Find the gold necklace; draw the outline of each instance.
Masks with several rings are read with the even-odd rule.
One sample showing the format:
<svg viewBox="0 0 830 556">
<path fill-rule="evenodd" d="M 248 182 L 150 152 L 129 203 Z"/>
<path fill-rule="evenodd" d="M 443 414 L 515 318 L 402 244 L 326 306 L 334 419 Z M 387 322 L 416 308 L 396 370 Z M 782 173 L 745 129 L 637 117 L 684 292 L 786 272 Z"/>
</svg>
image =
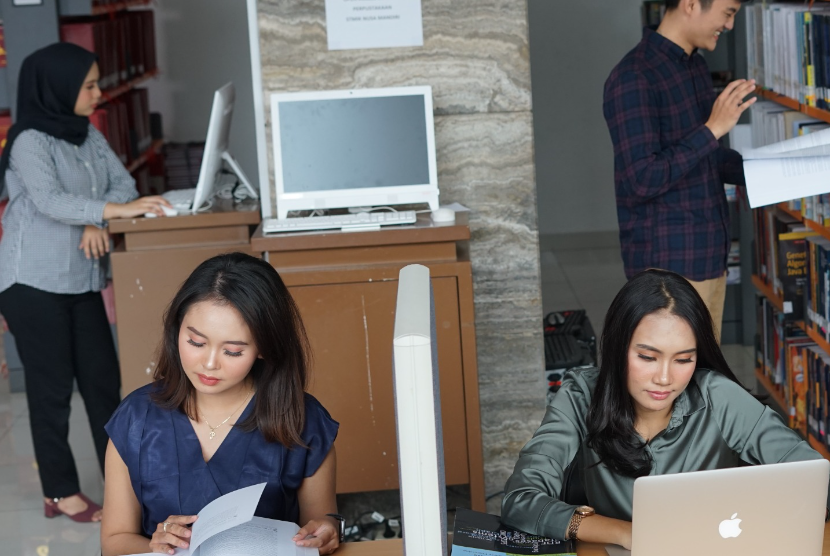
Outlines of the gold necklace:
<svg viewBox="0 0 830 556">
<path fill-rule="evenodd" d="M 211 426 L 203 412 L 202 413 L 202 417 L 205 422 L 210 429 L 209 438 L 211 440 L 216 436 L 215 430 L 226 423 L 239 409 L 245 405 L 253 393 L 252 389 L 240 406 L 235 409 L 228 417 L 216 426 Z"/>
</svg>

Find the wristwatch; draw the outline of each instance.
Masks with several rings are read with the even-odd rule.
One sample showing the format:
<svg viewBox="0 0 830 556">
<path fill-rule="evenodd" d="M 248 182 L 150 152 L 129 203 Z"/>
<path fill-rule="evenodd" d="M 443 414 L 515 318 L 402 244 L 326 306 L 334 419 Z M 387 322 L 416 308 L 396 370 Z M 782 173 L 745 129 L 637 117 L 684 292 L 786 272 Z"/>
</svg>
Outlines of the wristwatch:
<svg viewBox="0 0 830 556">
<path fill-rule="evenodd" d="M 330 513 L 325 515 L 336 519 L 339 523 L 339 542 L 344 544 L 345 540 L 345 519 L 342 515 L 334 513 Z"/>
<path fill-rule="evenodd" d="M 567 539 L 572 540 L 579 540 L 577 535 L 579 527 L 583 518 L 595 515 L 595 509 L 589 506 L 583 505 L 576 508 L 568 526 L 567 533 Z"/>
</svg>

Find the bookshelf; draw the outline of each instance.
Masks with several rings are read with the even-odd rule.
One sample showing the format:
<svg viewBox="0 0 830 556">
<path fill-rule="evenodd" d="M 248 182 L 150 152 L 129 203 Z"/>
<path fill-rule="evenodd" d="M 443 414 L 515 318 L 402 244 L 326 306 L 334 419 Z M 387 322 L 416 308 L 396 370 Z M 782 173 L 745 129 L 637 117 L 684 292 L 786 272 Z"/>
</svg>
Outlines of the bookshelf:
<svg viewBox="0 0 830 556">
<path fill-rule="evenodd" d="M 158 68 L 146 72 L 142 75 L 132 79 L 118 86 L 102 91 L 102 103 L 111 101 L 155 76 L 159 74 Z"/>
<path fill-rule="evenodd" d="M 97 54 L 101 71 L 102 99 L 97 112 L 90 120 L 107 138 L 113 149 L 131 173 L 137 172 L 160 148 L 160 142 L 151 140 L 149 106 L 146 90 L 139 86 L 159 74 L 156 63 L 155 28 L 153 9 L 131 10 L 150 6 L 153 0 L 43 0 L 36 6 L 18 6 L 11 0 L 0 0 L 0 14 L 3 24 L 7 68 L 0 76 L 5 82 L 8 93 L 8 105 L 14 106 L 19 68 L 26 56 L 47 45 L 60 41 L 72 42 Z"/>
<path fill-rule="evenodd" d="M 761 98 L 775 102 L 792 110 L 801 112 L 811 117 L 825 122 L 830 123 L 830 111 L 817 108 L 800 103 L 796 100 L 785 96 L 779 93 L 758 86 L 755 93 Z"/>
<path fill-rule="evenodd" d="M 755 374 L 757 382 L 763 393 L 771 399 L 785 415 L 789 414 L 789 405 L 779 390 L 766 375 L 761 367 L 756 367 Z M 754 285 L 765 298 L 778 308 L 783 307 L 783 300 L 775 295 L 770 287 L 763 282 L 759 277 L 753 275 L 752 280 Z M 826 459 L 830 460 L 830 450 L 812 434 L 807 431 L 806 426 L 796 429 L 803 437 L 807 439 L 810 445 Z M 801 320 L 795 325 L 802 330 L 826 353 L 830 353 L 830 345 Z"/>
<path fill-rule="evenodd" d="M 785 414 L 789 414 L 789 405 L 779 389 L 769 378 L 764 368 L 756 366 L 756 377 L 759 387 Z M 804 217 L 799 211 L 791 209 L 785 202 L 775 206 L 775 208 L 807 226 L 824 238 L 830 241 L 830 228 Z M 816 347 L 826 354 L 830 354 L 830 344 L 821 333 L 817 331 L 813 325 L 804 320 L 800 320 L 792 323 L 794 327 L 806 334 L 807 338 L 814 343 Z M 777 310 L 783 312 L 784 300 L 774 292 L 773 288 L 757 275 L 753 274 L 752 281 L 757 291 Z M 816 450 L 826 459 L 830 460 L 830 449 L 811 432 L 806 431 L 806 426 L 798 428 L 800 433 L 807 439 L 811 446 Z M 808 374 L 809 388 L 815 390 L 824 387 L 824 384 L 816 383 L 815 377 Z M 812 284 L 804 287 L 814 288 Z M 757 366 L 761 362 L 756 362 Z"/>
<path fill-rule="evenodd" d="M 125 10 L 132 7 L 140 7 L 150 5 L 152 0 L 127 0 L 100 5 L 92 6 L 89 15 L 99 15 L 110 14 Z"/>
<path fill-rule="evenodd" d="M 155 154 L 159 152 L 163 144 L 163 140 L 157 139 L 152 142 L 151 146 L 147 149 L 137 158 L 128 165 L 126 167 L 128 172 L 132 173 L 149 161 Z"/>
</svg>

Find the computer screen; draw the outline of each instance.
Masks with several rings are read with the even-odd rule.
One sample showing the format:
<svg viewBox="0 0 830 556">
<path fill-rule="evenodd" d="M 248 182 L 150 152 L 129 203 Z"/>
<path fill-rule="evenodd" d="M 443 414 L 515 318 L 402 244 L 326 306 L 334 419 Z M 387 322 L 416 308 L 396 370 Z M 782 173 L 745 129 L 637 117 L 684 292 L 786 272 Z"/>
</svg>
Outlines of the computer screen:
<svg viewBox="0 0 830 556">
<path fill-rule="evenodd" d="M 215 194 L 216 186 L 223 161 L 227 162 L 242 184 L 246 186 L 251 197 L 255 198 L 259 195 L 252 186 L 235 160 L 228 151 L 230 131 L 235 99 L 235 89 L 233 83 L 229 82 L 215 91 L 209 122 L 201 166 L 192 204 L 192 212 L 197 212 Z"/>
<path fill-rule="evenodd" d="M 438 191 L 435 155 L 431 87 L 409 87 L 272 94 L 271 98 L 277 211 L 278 218 L 286 218 L 288 211 L 425 203 L 438 208 Z"/>
<path fill-rule="evenodd" d="M 446 492 L 437 343 L 435 304 L 431 284 L 429 267 L 412 263 L 400 270 L 399 277 L 393 335 L 393 377 L 402 522 L 403 530 L 418 533 L 404 536 L 404 551 L 407 556 L 438 556 L 447 554 Z"/>
</svg>

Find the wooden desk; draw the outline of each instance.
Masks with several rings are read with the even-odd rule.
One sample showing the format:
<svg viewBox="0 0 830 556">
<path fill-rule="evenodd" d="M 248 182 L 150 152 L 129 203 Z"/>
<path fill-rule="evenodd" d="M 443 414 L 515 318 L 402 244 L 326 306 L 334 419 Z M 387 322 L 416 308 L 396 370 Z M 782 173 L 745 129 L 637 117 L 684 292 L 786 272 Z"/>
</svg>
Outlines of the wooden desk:
<svg viewBox="0 0 830 556">
<path fill-rule="evenodd" d="M 391 539 L 366 542 L 345 543 L 334 553 L 338 556 L 403 556 L 403 543 L 401 539 Z M 605 545 L 590 543 L 579 543 L 577 549 L 577 556 L 607 556 Z M 824 540 L 822 556 L 830 556 L 830 523 L 825 528 Z"/>
<path fill-rule="evenodd" d="M 485 507 L 471 267 L 468 255 L 469 230 L 465 214 L 455 225 L 435 226 L 425 213 L 413 226 L 393 226 L 382 230 L 358 232 L 312 232 L 264 236 L 259 228 L 250 240 L 253 250 L 265 253 L 270 263 L 279 271 L 299 307 L 313 349 L 313 375 L 310 390 L 341 424 L 337 444 L 337 492 L 342 493 L 398 489 L 397 449 L 392 374 L 392 345 L 398 273 L 407 264 L 418 263 L 430 268 L 435 302 L 446 481 L 448 485 L 470 484 L 472 508 L 483 512 Z"/>
<path fill-rule="evenodd" d="M 150 382 L 155 364 L 155 355 L 161 336 L 163 313 L 181 284 L 200 263 L 213 256 L 226 252 L 239 251 L 253 254 L 249 244 L 252 228 L 260 222 L 259 203 L 254 201 L 233 205 L 231 201 L 215 200 L 211 210 L 199 214 L 160 218 L 138 218 L 110 220 L 109 231 L 113 234 L 123 234 L 125 240 L 111 255 L 117 326 L 118 343 L 123 396 Z"/>
</svg>

